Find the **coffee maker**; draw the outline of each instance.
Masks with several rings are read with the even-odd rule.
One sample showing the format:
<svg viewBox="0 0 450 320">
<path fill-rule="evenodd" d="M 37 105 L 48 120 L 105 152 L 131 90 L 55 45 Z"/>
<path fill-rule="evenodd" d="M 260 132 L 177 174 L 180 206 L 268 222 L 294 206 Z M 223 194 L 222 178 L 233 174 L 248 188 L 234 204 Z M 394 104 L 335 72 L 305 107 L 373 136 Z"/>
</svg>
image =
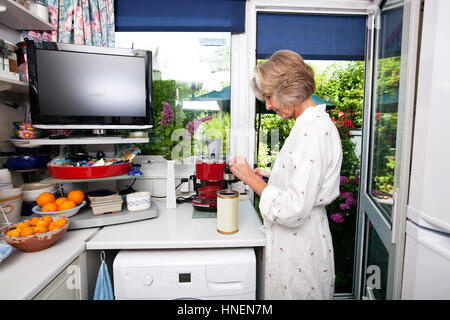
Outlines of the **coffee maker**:
<svg viewBox="0 0 450 320">
<path fill-rule="evenodd" d="M 198 210 L 203 211 L 211 211 L 213 212 L 217 210 L 217 191 L 224 189 L 230 188 L 232 183 L 239 181 L 231 172 L 225 158 L 220 156 L 220 151 L 222 148 L 221 139 L 211 139 L 206 141 L 206 144 L 208 152 L 206 156 L 196 159 L 195 174 L 193 177 L 193 184 L 196 195 L 192 201 L 192 205 Z"/>
</svg>

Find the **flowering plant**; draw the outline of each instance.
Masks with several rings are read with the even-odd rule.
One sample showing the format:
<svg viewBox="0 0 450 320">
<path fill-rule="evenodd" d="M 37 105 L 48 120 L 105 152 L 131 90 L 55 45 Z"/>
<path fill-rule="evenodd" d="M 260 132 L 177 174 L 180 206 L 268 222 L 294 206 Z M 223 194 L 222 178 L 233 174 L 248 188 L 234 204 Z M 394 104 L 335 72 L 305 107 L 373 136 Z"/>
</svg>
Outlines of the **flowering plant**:
<svg viewBox="0 0 450 320">
<path fill-rule="evenodd" d="M 191 139 L 195 131 L 199 128 L 201 124 L 214 118 L 213 116 L 203 117 L 199 119 L 195 119 L 191 121 L 185 126 L 182 124 L 176 124 L 174 120 L 174 113 L 169 103 L 162 101 L 163 109 L 157 119 L 158 126 L 156 128 L 159 132 L 163 132 L 164 136 L 160 143 L 160 144 L 164 149 L 165 154 L 164 158 L 168 160 L 181 159 L 191 155 Z"/>
<path fill-rule="evenodd" d="M 326 207 L 329 220 L 329 224 L 333 239 L 333 243 L 335 254 L 336 276 L 336 291 L 346 292 L 346 288 L 351 288 L 352 284 L 353 266 L 353 255 L 348 253 L 354 251 L 358 201 L 359 177 L 359 159 L 356 154 L 355 144 L 351 139 L 351 130 L 355 129 L 354 120 L 354 113 L 349 110 L 345 111 L 331 111 L 331 118 L 339 132 L 341 140 L 343 156 L 340 181 L 340 195 Z"/>
<path fill-rule="evenodd" d="M 182 128 L 182 125 L 176 125 L 174 119 L 174 112 L 168 102 L 162 101 L 163 109 L 160 114 L 157 118 L 157 123 L 156 130 L 162 135 L 162 139 L 159 144 L 161 145 L 165 154 L 164 157 L 165 159 L 170 160 L 172 159 L 172 152 L 176 142 L 172 137 L 173 133 L 178 129 Z"/>
</svg>

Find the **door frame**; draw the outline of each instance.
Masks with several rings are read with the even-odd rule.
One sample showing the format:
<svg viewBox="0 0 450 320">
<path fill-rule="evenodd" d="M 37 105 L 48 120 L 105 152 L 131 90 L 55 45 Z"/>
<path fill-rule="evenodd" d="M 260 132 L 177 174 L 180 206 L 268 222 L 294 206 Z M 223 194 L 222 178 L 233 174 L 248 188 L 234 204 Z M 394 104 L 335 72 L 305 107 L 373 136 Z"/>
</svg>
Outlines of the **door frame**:
<svg viewBox="0 0 450 320">
<path fill-rule="evenodd" d="M 362 15 L 367 17 L 370 9 L 382 0 L 308 0 L 299 2 L 298 0 L 286 0 L 281 3 L 277 3 L 272 0 L 246 0 L 246 32 L 241 34 L 232 34 L 231 52 L 231 128 L 237 132 L 246 131 L 250 140 L 242 139 L 242 135 L 231 133 L 231 142 L 230 155 L 244 155 L 251 166 L 254 162 L 256 155 L 255 130 L 255 96 L 249 88 L 250 81 L 254 75 L 256 64 L 257 14 L 261 12 L 286 13 L 323 14 Z M 346 294 L 335 294 L 335 298 L 351 299 L 356 297 L 356 287 L 353 285 L 353 291 L 350 295 Z M 250 197 L 253 201 L 253 192 L 249 188 Z M 357 236 L 358 230 L 355 235 L 355 241 Z"/>
<path fill-rule="evenodd" d="M 423 0 L 404 0 L 404 9 L 403 24 L 407 26 L 408 32 L 402 32 L 402 54 L 400 70 L 400 80 L 399 103 L 397 127 L 397 145 L 401 147 L 396 148 L 396 163 L 394 183 L 393 207 L 391 213 L 392 221 L 388 221 L 382 214 L 373 214 L 376 206 L 367 194 L 368 178 L 369 172 L 361 170 L 361 179 L 359 195 L 359 210 L 357 226 L 358 238 L 357 245 L 356 268 L 357 272 L 354 278 L 355 297 L 361 300 L 365 281 L 365 255 L 367 247 L 368 234 L 365 234 L 367 222 L 365 211 L 370 211 L 374 225 L 383 226 L 383 231 L 379 235 L 389 254 L 387 294 L 387 299 L 400 299 L 401 293 L 406 225 L 406 213 L 409 190 L 409 178 L 412 150 L 412 144 L 418 64 L 420 42 L 421 9 L 423 5 Z M 376 72 L 376 63 L 374 58 L 377 54 L 377 48 L 375 44 L 376 31 L 378 27 L 379 7 L 372 7 L 369 11 L 369 15 L 367 28 L 366 67 L 364 95 L 363 111 L 362 154 L 361 168 L 368 168 L 370 151 L 371 127 L 373 102 L 376 96 L 374 89 L 374 72 Z M 386 1 L 382 1 L 381 6 Z"/>
</svg>

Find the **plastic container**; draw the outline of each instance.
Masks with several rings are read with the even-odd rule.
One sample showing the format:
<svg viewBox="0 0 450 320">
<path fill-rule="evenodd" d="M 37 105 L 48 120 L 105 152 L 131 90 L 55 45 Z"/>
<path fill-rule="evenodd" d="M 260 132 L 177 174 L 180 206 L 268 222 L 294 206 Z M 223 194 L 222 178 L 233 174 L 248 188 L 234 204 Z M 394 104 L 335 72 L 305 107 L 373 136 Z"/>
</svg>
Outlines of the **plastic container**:
<svg viewBox="0 0 450 320">
<path fill-rule="evenodd" d="M 89 179 L 102 178 L 122 175 L 127 174 L 130 169 L 132 162 L 127 162 L 129 163 L 124 163 L 112 165 L 99 166 L 81 167 L 73 167 L 51 166 L 48 165 L 47 167 L 51 176 L 58 179 Z"/>
</svg>

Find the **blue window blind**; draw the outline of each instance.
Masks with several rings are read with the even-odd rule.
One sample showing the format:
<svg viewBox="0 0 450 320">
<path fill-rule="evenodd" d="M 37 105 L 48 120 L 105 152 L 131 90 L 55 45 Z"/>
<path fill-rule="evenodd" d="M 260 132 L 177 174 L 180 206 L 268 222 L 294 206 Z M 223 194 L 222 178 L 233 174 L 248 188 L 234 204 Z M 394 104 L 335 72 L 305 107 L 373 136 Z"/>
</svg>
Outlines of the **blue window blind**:
<svg viewBox="0 0 450 320">
<path fill-rule="evenodd" d="M 268 13 L 258 13 L 257 18 L 257 58 L 262 59 L 268 58 L 278 50 L 285 49 L 293 50 L 301 55 L 306 60 L 364 60 L 365 46 L 366 22 L 366 16 L 321 15 L 288 14 Z"/>
<path fill-rule="evenodd" d="M 245 32 L 245 0 L 116 0 L 115 13 L 115 26 L 117 31 L 195 31 L 200 32 L 204 31 L 217 32 Z"/>
</svg>

